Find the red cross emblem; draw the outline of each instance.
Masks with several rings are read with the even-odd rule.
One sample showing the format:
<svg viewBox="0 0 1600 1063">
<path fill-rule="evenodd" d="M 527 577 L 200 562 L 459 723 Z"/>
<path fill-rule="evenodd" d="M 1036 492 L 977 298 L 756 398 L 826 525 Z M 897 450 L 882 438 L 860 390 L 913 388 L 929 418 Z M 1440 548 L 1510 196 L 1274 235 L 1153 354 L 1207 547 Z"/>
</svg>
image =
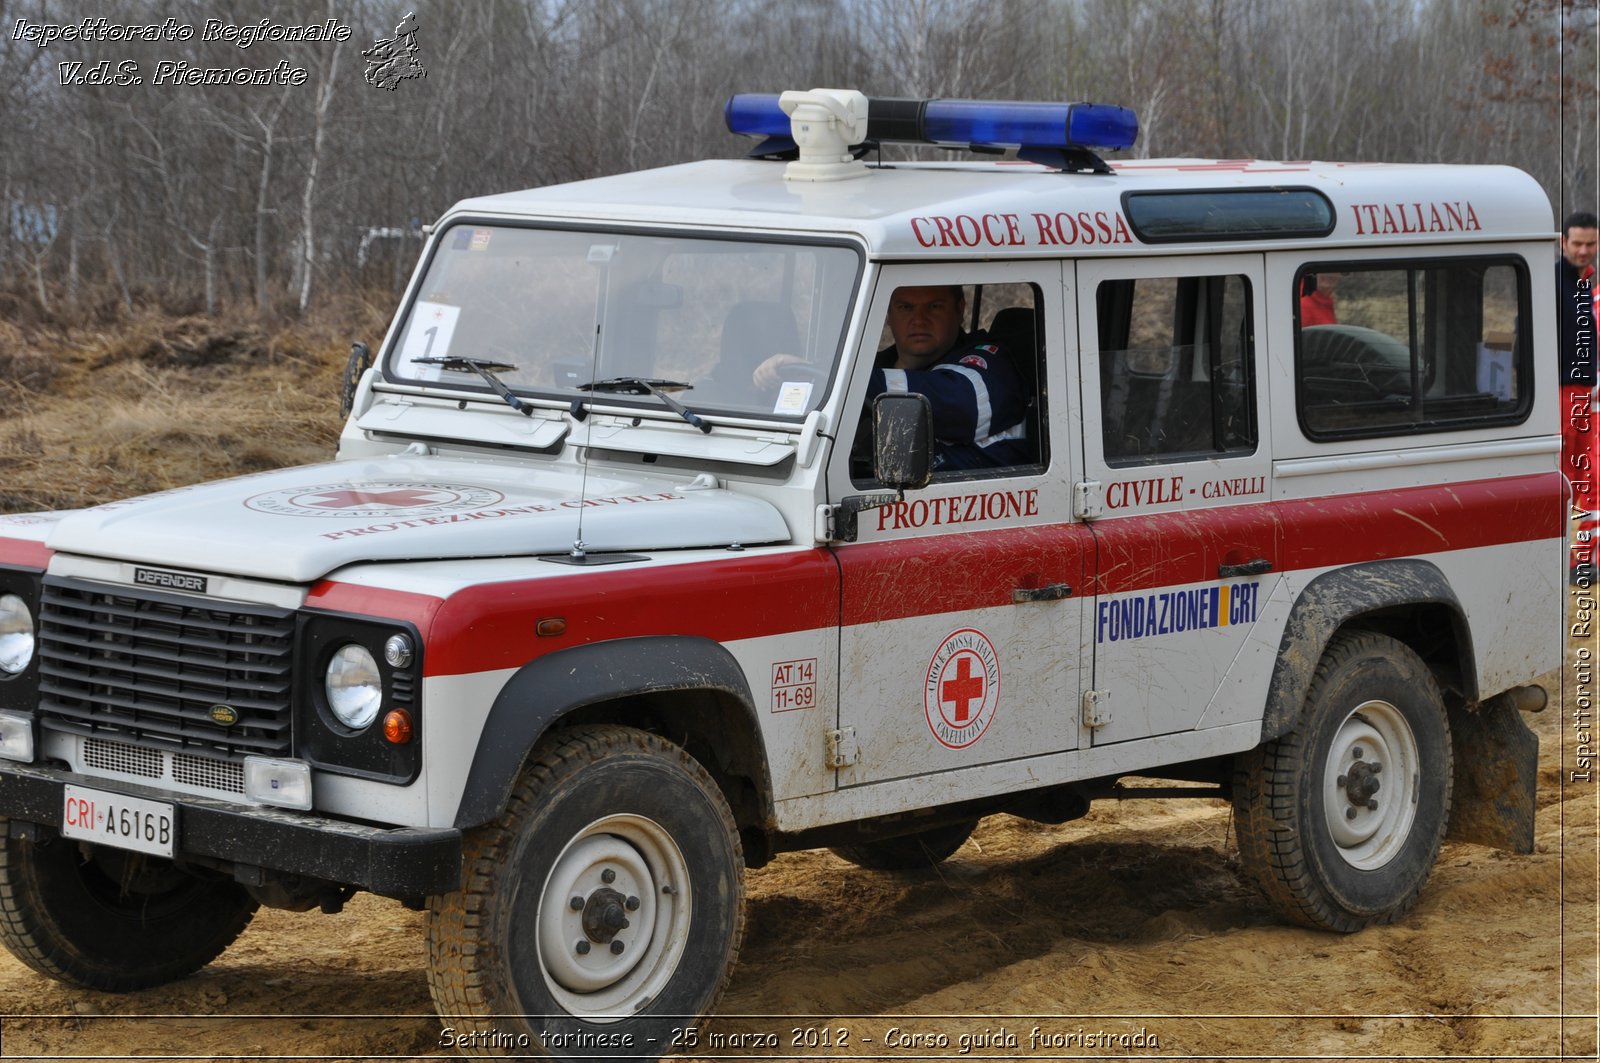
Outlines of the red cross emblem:
<svg viewBox="0 0 1600 1063">
<path fill-rule="evenodd" d="M 974 701 L 982 701 L 986 684 L 982 675 L 972 675 L 972 668 L 976 655 L 965 651 L 956 660 L 955 677 L 941 682 L 941 702 L 953 702 L 955 706 L 954 723 L 966 723 L 971 714 L 970 704 Z"/>
<path fill-rule="evenodd" d="M 385 491 L 342 490 L 324 493 L 305 503 L 308 507 L 336 509 L 352 508 L 370 505 L 405 507 L 433 505 L 446 500 L 436 492 L 412 489 L 397 489 Z"/>
<path fill-rule="evenodd" d="M 949 749 L 964 749 L 980 739 L 993 721 L 999 702 L 1001 687 L 1000 659 L 994 645 L 983 632 L 971 627 L 954 631 L 942 641 L 929 663 L 924 689 L 924 705 L 927 723 L 934 739 Z"/>
</svg>

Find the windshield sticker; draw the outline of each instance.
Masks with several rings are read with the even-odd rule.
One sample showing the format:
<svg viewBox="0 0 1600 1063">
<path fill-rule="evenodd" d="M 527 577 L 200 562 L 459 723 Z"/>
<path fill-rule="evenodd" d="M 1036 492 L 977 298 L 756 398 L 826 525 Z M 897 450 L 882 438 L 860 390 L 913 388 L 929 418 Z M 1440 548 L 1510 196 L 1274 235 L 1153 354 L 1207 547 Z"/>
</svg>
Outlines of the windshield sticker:
<svg viewBox="0 0 1600 1063">
<path fill-rule="evenodd" d="M 474 229 L 468 247 L 469 251 L 480 252 L 488 249 L 492 235 L 492 230 L 486 229 Z"/>
<path fill-rule="evenodd" d="M 284 489 L 253 496 L 243 502 L 251 510 L 280 516 L 349 518 L 433 515 L 492 506 L 504 500 L 504 494 L 492 489 L 451 484 L 388 482 L 348 482 Z"/>
<path fill-rule="evenodd" d="M 948 636 L 934 654 L 927 673 L 924 696 L 927 723 L 935 739 L 948 748 L 959 749 L 970 746 L 979 740 L 993 719 L 1000 694 L 1000 672 L 997 652 L 991 642 L 983 633 L 974 629 L 961 629 Z"/>
<path fill-rule="evenodd" d="M 777 415 L 795 415 L 804 414 L 807 410 L 813 387 L 811 382 L 784 381 L 772 412 Z"/>
<path fill-rule="evenodd" d="M 460 307 L 439 303 L 419 301 L 414 305 L 407 337 L 401 352 L 401 361 L 406 364 L 406 372 L 416 379 L 441 380 L 443 366 L 416 364 L 416 358 L 441 358 L 447 356 L 460 311 Z"/>
</svg>

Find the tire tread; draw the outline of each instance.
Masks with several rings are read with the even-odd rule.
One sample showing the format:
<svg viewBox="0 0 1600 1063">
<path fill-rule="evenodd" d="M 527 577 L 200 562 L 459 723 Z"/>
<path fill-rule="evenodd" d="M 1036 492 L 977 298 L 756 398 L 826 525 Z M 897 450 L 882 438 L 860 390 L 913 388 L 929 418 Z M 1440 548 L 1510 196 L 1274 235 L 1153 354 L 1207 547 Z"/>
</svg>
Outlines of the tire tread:
<svg viewBox="0 0 1600 1063">
<path fill-rule="evenodd" d="M 609 755 L 632 753 L 669 758 L 715 798 L 714 805 L 742 866 L 738 831 L 731 811 L 718 786 L 704 767 L 681 747 L 654 734 L 623 726 L 583 726 L 560 732 L 533 749 L 514 785 L 502 814 L 491 822 L 468 833 L 463 846 L 463 878 L 460 890 L 430 898 L 428 909 L 428 981 L 440 1017 L 483 1017 L 507 1013 L 503 1003 L 495 999 L 493 969 L 501 957 L 488 941 L 487 925 L 495 894 L 496 872 L 508 858 L 518 825 L 524 820 L 542 792 L 588 765 Z M 746 928 L 744 905 L 739 904 L 731 941 L 730 958 L 737 958 Z M 727 964 L 705 1010 L 713 1009 L 729 983 L 734 962 Z M 501 1055 L 491 1046 L 475 1043 L 455 1046 L 461 1054 L 484 1056 Z"/>
<path fill-rule="evenodd" d="M 50 899 L 39 874 L 28 858 L 37 843 L 9 837 L 9 821 L 0 818 L 0 943 L 25 966 L 54 980 L 98 991 L 125 992 L 148 988 L 180 979 L 206 966 L 224 952 L 250 924 L 259 905 L 247 898 L 233 903 L 233 911 L 217 910 L 205 914 L 214 918 L 193 920 L 188 929 L 198 926 L 200 936 L 187 935 L 188 952 L 131 970 L 91 955 L 51 927 Z M 207 901 L 221 901 L 215 894 Z"/>
<path fill-rule="evenodd" d="M 1235 830 L 1242 867 L 1280 917 L 1304 927 L 1350 933 L 1369 925 L 1391 923 L 1405 915 L 1416 904 L 1427 875 L 1417 882 L 1409 894 L 1387 912 L 1374 916 L 1351 913 L 1336 904 L 1319 882 L 1303 840 L 1295 828 L 1304 772 L 1311 753 L 1303 719 L 1300 727 L 1238 758 L 1233 780 Z M 1426 685 L 1437 703 L 1441 699 L 1432 673 L 1408 647 L 1385 635 L 1368 631 L 1343 631 L 1331 638 L 1306 693 L 1306 706 L 1316 705 L 1335 676 L 1348 664 L 1364 656 L 1378 655 L 1403 663 L 1415 681 Z M 1448 819 L 1450 803 L 1449 736 L 1445 731 L 1446 755 L 1445 788 L 1439 835 Z"/>
</svg>

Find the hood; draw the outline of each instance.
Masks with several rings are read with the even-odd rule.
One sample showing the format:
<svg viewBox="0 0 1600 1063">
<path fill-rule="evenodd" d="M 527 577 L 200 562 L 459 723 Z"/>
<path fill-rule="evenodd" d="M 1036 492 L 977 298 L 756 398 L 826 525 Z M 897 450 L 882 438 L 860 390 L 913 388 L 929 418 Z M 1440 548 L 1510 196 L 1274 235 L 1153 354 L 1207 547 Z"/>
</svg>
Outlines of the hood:
<svg viewBox="0 0 1600 1063">
<path fill-rule="evenodd" d="M 766 502 L 729 492 L 710 479 L 619 477 L 563 470 L 533 469 L 431 457 L 398 457 L 299 467 L 158 493 L 68 514 L 49 533 L 48 546 L 55 551 L 280 581 L 309 582 L 352 562 L 421 559 L 452 559 L 566 553 L 580 533 L 588 551 L 644 551 L 787 541 L 789 529 L 776 509 Z"/>
</svg>

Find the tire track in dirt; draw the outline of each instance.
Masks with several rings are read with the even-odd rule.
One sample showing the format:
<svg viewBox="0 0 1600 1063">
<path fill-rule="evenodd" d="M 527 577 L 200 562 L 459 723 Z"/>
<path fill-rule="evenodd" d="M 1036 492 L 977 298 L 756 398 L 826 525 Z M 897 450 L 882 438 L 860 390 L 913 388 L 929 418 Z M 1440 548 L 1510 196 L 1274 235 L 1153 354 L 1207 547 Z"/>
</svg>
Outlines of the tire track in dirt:
<svg viewBox="0 0 1600 1063">
<path fill-rule="evenodd" d="M 825 852 L 790 853 L 748 875 L 749 928 L 740 967 L 708 1033 L 781 1033 L 797 1025 L 846 1027 L 857 1035 L 846 1050 L 811 1050 L 809 1058 L 843 1058 L 878 1049 L 887 1027 L 950 1038 L 1004 1029 L 1024 1038 L 1043 1016 L 1046 1029 L 1155 1033 L 1162 1053 L 1489 1056 L 1594 1052 L 1593 1021 L 1569 1024 L 1565 1046 L 1557 1022 L 1537 1017 L 1557 1013 L 1565 986 L 1569 1011 L 1592 1004 L 1595 794 L 1558 785 L 1563 716 L 1553 711 L 1531 718 L 1543 744 L 1536 852 L 1525 856 L 1448 843 L 1417 908 L 1399 923 L 1345 936 L 1279 925 L 1242 877 L 1230 843 L 1228 806 L 1221 802 L 1106 801 L 1081 820 L 1054 827 L 994 816 L 944 866 L 912 874 L 866 873 Z M 446 1055 L 426 990 L 422 915 L 365 895 L 336 917 L 267 911 L 217 963 L 184 982 L 120 997 L 53 984 L 0 954 L 5 1012 L 66 1017 L 4 1020 L 5 1055 L 307 1055 L 351 1060 L 398 1055 Z M 1034 1059 L 1096 1051 L 1081 1048 L 1018 1053 Z M 810 1016 L 790 1022 L 735 1015 Z M 897 1050 L 905 1058 L 956 1052 Z M 747 1055 L 795 1054 L 788 1045 Z"/>
</svg>

